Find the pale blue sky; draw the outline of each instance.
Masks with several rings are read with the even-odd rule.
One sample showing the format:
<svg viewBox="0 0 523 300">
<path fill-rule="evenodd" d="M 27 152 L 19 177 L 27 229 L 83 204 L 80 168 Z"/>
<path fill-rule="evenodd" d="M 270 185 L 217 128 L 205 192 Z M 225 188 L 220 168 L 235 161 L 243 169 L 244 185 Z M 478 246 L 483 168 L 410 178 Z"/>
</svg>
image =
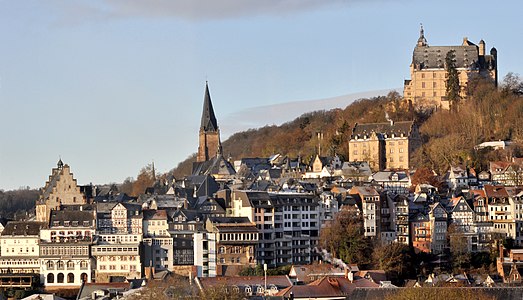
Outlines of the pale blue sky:
<svg viewBox="0 0 523 300">
<path fill-rule="evenodd" d="M 465 1 L 307 0 L 94 0 L 76 1 L 54 0 L 0 1 L 0 189 L 12 189 L 22 186 L 41 187 L 60 156 L 70 166 L 80 184 L 120 182 L 129 176 L 135 177 L 141 167 L 154 160 L 160 172 L 168 171 L 197 149 L 197 135 L 202 105 L 205 80 L 209 81 L 211 94 L 223 139 L 239 129 L 238 124 L 250 119 L 256 107 L 327 98 L 369 91 L 400 88 L 408 76 L 412 51 L 419 34 L 419 23 L 423 22 L 429 45 L 460 44 L 464 35 L 474 42 L 484 39 L 489 50 L 494 45 L 498 50 L 500 75 L 504 76 L 507 72 L 523 73 L 522 50 L 522 1 Z M 294 114 L 289 112 L 289 119 L 258 121 L 258 126 L 288 121 Z M 295 112 L 307 111 L 308 102 L 297 102 Z"/>
</svg>

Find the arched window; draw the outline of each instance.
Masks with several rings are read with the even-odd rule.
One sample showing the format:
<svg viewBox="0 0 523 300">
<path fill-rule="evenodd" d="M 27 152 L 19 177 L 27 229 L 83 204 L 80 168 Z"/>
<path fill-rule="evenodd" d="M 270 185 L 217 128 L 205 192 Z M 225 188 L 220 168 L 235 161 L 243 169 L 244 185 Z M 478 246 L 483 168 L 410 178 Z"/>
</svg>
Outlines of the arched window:
<svg viewBox="0 0 523 300">
<path fill-rule="evenodd" d="M 68 273 L 67 278 L 67 283 L 74 283 L 74 274 L 72 273 Z"/>
<path fill-rule="evenodd" d="M 58 261 L 57 263 L 57 267 L 58 269 L 62 269 L 63 271 L 64 267 L 64 262 L 62 261 Z"/>
<path fill-rule="evenodd" d="M 225 254 L 226 253 L 226 249 L 225 246 L 220 246 L 219 249 L 219 253 L 221 254 Z"/>
<path fill-rule="evenodd" d="M 47 264 L 47 269 L 50 270 L 54 269 L 54 262 L 52 261 L 48 261 Z"/>
<path fill-rule="evenodd" d="M 47 276 L 47 283 L 54 283 L 54 275 L 53 273 L 49 273 Z"/>
<path fill-rule="evenodd" d="M 271 285 L 270 288 L 271 294 L 274 295 L 278 292 L 278 288 L 274 285 Z"/>
<path fill-rule="evenodd" d="M 82 273 L 80 279 L 81 277 L 81 281 L 83 282 L 87 282 L 88 280 L 88 275 L 86 273 Z"/>
<path fill-rule="evenodd" d="M 59 273 L 57 277 L 57 283 L 64 283 L 64 275 L 63 273 Z"/>
<path fill-rule="evenodd" d="M 264 287 L 262 286 L 258 286 L 257 289 L 257 294 L 263 294 L 264 292 Z"/>
<path fill-rule="evenodd" d="M 80 264 L 80 268 L 82 269 L 86 269 L 88 268 L 88 264 L 87 261 L 81 261 Z"/>
<path fill-rule="evenodd" d="M 68 261 L 67 264 L 67 269 L 70 270 L 74 270 L 75 266 L 74 262 L 72 261 Z"/>
<path fill-rule="evenodd" d="M 252 288 L 250 286 L 246 286 L 245 289 L 245 294 L 249 296 L 253 295 L 252 294 Z"/>
</svg>

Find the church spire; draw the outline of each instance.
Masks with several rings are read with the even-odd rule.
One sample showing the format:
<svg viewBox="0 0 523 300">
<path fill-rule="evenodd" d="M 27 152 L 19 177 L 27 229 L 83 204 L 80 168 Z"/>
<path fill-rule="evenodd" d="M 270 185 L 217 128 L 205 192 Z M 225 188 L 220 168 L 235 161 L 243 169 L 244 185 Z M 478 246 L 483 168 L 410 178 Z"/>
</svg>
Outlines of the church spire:
<svg viewBox="0 0 523 300">
<path fill-rule="evenodd" d="M 420 23 L 420 36 L 417 43 L 417 46 L 428 46 L 426 38 L 424 36 L 424 30 L 423 25 L 424 24 Z"/>
<path fill-rule="evenodd" d="M 214 112 L 212 104 L 209 90 L 208 86 L 208 82 L 206 82 L 204 101 L 203 110 L 201 120 L 201 126 L 200 130 L 208 132 L 211 131 L 217 131 L 218 129 L 217 121 Z"/>
<path fill-rule="evenodd" d="M 201 121 L 201 125 L 199 133 L 199 146 L 198 151 L 197 162 L 201 162 L 210 160 L 213 157 L 221 154 L 221 144 L 219 134 L 219 130 L 215 114 L 214 113 L 209 90 L 208 84 L 206 81 L 203 109 Z"/>
</svg>

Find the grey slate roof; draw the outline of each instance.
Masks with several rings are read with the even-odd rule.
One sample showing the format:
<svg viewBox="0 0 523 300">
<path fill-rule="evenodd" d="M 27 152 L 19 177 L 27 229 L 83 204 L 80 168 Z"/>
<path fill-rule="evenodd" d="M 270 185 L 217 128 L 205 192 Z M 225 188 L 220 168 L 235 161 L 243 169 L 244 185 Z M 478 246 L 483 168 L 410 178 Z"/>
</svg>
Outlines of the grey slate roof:
<svg viewBox="0 0 523 300">
<path fill-rule="evenodd" d="M 237 173 L 231 163 L 226 160 L 223 155 L 219 154 L 210 160 L 201 162 L 193 162 L 193 170 L 192 175 L 233 175 Z"/>
<path fill-rule="evenodd" d="M 92 211 L 70 211 L 64 210 L 56 211 L 58 210 L 53 210 L 52 212 L 51 210 L 50 220 L 50 224 L 54 224 L 55 222 L 59 222 L 60 226 L 63 226 L 65 221 L 74 221 L 83 222 L 79 224 L 81 224 L 85 221 L 89 221 L 92 224 L 94 221 L 94 216 Z"/>
<path fill-rule="evenodd" d="M 3 236 L 13 235 L 18 236 L 38 236 L 41 229 L 46 227 L 45 223 L 41 222 L 33 222 L 15 221 L 11 221 L 6 224 L 4 229 L 1 234 Z"/>
<path fill-rule="evenodd" d="M 401 136 L 402 133 L 406 138 L 411 132 L 412 126 L 414 125 L 414 121 L 402 121 L 398 122 L 374 123 L 360 124 L 356 124 L 353 129 L 351 138 L 362 137 L 365 135 L 369 136 L 373 132 L 381 136 L 386 135 L 390 137 L 393 133 L 396 136 Z"/>
<path fill-rule="evenodd" d="M 423 68 L 445 68 L 445 59 L 448 52 L 454 49 L 456 62 L 455 63 L 457 68 L 471 68 L 475 69 L 480 67 L 477 46 L 473 45 L 467 45 L 463 46 L 433 46 L 415 47 L 413 54 L 413 65 L 419 65 Z"/>
</svg>

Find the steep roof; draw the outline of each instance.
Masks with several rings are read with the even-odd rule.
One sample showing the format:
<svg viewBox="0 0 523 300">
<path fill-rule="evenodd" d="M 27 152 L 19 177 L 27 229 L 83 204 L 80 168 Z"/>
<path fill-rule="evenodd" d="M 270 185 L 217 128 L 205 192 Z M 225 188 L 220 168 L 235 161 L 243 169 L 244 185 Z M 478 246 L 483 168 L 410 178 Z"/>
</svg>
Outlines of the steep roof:
<svg viewBox="0 0 523 300">
<path fill-rule="evenodd" d="M 208 83 L 206 82 L 203 108 L 201 120 L 201 126 L 200 130 L 207 131 L 216 131 L 218 130 L 218 126 L 216 118 L 214 112 L 212 104 L 209 90 L 208 85 Z"/>
<path fill-rule="evenodd" d="M 424 68 L 444 68 L 446 55 L 449 51 L 454 50 L 455 52 L 456 68 L 470 68 L 468 67 L 479 68 L 478 50 L 476 45 L 462 45 L 460 46 L 429 46 L 415 47 L 413 54 L 413 59 L 412 63 L 415 65 L 420 65 Z"/>
<path fill-rule="evenodd" d="M 235 170 L 231 163 L 224 158 L 223 155 L 219 154 L 210 160 L 206 161 L 198 162 L 193 162 L 193 168 L 192 175 L 221 175 L 225 176 L 237 174 Z"/>
</svg>

